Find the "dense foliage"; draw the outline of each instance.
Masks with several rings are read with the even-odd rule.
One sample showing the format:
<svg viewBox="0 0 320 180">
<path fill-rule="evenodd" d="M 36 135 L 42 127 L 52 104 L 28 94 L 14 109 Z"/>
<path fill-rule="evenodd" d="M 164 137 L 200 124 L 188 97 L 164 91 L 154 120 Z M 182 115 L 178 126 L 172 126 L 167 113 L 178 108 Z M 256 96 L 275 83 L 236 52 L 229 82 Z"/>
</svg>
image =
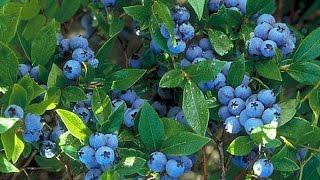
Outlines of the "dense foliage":
<svg viewBox="0 0 320 180">
<path fill-rule="evenodd" d="M 320 130 L 319 126 L 320 106 L 320 39 L 319 0 L 288 1 L 278 0 L 128 0 L 59 0 L 1 0 L 0 5 L 0 138 L 0 179 L 84 179 L 88 180 L 139 179 L 266 179 L 320 179 Z"/>
</svg>

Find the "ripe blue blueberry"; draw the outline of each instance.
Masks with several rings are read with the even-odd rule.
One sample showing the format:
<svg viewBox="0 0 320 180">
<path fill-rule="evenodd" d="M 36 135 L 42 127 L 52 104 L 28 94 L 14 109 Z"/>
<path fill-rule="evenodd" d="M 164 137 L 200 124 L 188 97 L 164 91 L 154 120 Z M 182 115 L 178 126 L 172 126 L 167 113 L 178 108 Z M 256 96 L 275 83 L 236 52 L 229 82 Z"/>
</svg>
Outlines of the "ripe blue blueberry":
<svg viewBox="0 0 320 180">
<path fill-rule="evenodd" d="M 183 110 L 179 111 L 181 112 L 178 112 L 175 118 L 176 120 L 183 124 L 187 126 L 189 126 L 189 124 L 184 114 Z"/>
<path fill-rule="evenodd" d="M 245 74 L 243 78 L 242 84 L 246 86 L 248 86 L 250 83 L 250 76 Z"/>
<path fill-rule="evenodd" d="M 139 111 L 139 109 L 135 109 L 129 108 L 127 109 L 126 110 L 124 116 L 124 122 L 123 122 L 126 127 L 133 127 L 134 125 L 134 121 L 135 117 Z"/>
<path fill-rule="evenodd" d="M 235 92 L 235 96 L 237 97 L 245 100 L 246 99 L 253 94 L 252 93 L 252 92 L 250 87 L 245 85 L 241 85 L 237 87 L 236 86 Z"/>
<path fill-rule="evenodd" d="M 246 132 L 248 133 L 246 134 L 251 134 L 252 130 L 258 127 L 264 126 L 263 125 L 263 123 L 261 119 L 255 118 L 251 118 L 249 119 L 248 119 L 245 123 L 244 127 Z"/>
<path fill-rule="evenodd" d="M 85 38 L 81 36 L 73 36 L 70 40 L 69 45 L 72 50 L 74 50 L 78 48 L 80 48 L 87 49 L 88 47 L 88 40 Z"/>
<path fill-rule="evenodd" d="M 287 55 L 292 53 L 294 51 L 295 45 L 292 39 L 291 38 L 287 38 L 284 42 L 280 48 L 283 55 Z"/>
<path fill-rule="evenodd" d="M 234 115 L 240 115 L 241 111 L 246 108 L 245 103 L 241 98 L 235 98 L 231 100 L 230 101 L 228 104 L 228 108 L 230 113 Z"/>
<path fill-rule="evenodd" d="M 254 32 L 255 36 L 264 40 L 266 40 L 268 37 L 269 31 L 274 27 L 268 23 L 264 23 L 257 25 L 255 28 Z"/>
<path fill-rule="evenodd" d="M 173 106 L 175 107 L 170 108 L 167 114 L 167 117 L 170 118 L 175 118 L 176 115 L 182 110 L 181 107 L 177 106 Z"/>
<path fill-rule="evenodd" d="M 160 54 L 162 51 L 158 44 L 153 40 L 152 40 L 150 44 L 150 48 L 152 52 L 156 54 Z"/>
<path fill-rule="evenodd" d="M 248 169 L 253 160 L 255 160 L 257 153 L 256 155 L 255 151 L 251 151 L 248 155 L 244 156 L 236 156 L 232 157 L 231 161 L 236 165 L 244 169 Z"/>
<path fill-rule="evenodd" d="M 56 126 L 52 129 L 52 131 L 50 135 L 50 140 L 54 142 L 56 142 L 59 138 L 65 131 L 61 126 L 58 125 Z"/>
<path fill-rule="evenodd" d="M 200 62 L 207 61 L 207 59 L 200 57 L 199 57 L 195 59 L 194 60 L 192 63 L 192 64 L 196 64 Z"/>
<path fill-rule="evenodd" d="M 43 124 L 41 121 L 41 116 L 34 114 L 28 113 L 25 118 L 24 121 L 24 125 L 26 130 L 31 131 L 41 131 L 44 125 Z"/>
<path fill-rule="evenodd" d="M 25 75 L 29 74 L 30 70 L 31 70 L 31 66 L 27 64 L 19 64 L 18 71 L 18 76 L 21 77 L 25 76 Z"/>
<path fill-rule="evenodd" d="M 246 13 L 247 0 L 238 0 L 238 5 L 236 6 L 240 9 L 241 13 L 244 13 L 242 14 Z"/>
<path fill-rule="evenodd" d="M 230 102 L 229 101 L 235 97 L 234 90 L 235 92 L 234 88 L 233 88 L 230 86 L 224 86 L 226 87 L 221 87 L 223 88 L 219 89 L 218 94 L 218 99 L 221 104 L 226 105 Z"/>
<path fill-rule="evenodd" d="M 140 57 L 135 58 L 133 57 L 129 59 L 129 65 L 131 68 L 140 69 L 142 65 L 142 63 L 140 59 L 138 58 Z"/>
<path fill-rule="evenodd" d="M 238 4 L 238 0 L 224 0 L 224 2 L 226 6 L 226 7 L 231 8 L 229 7 L 234 7 Z"/>
<path fill-rule="evenodd" d="M 103 5 L 106 7 L 111 7 L 115 6 L 116 0 L 102 0 Z"/>
<path fill-rule="evenodd" d="M 72 54 L 72 59 L 73 59 L 80 62 L 84 62 L 84 61 L 89 59 L 88 56 L 89 56 L 89 52 L 85 49 L 81 48 L 78 48 L 74 50 Z"/>
<path fill-rule="evenodd" d="M 43 157 L 47 158 L 51 158 L 55 156 L 57 150 L 56 143 L 55 143 L 51 141 L 45 140 L 47 141 L 42 141 L 40 144 L 40 155 Z"/>
<path fill-rule="evenodd" d="M 152 107 L 156 110 L 160 117 L 161 116 L 165 116 L 167 113 L 167 106 L 165 104 L 158 101 L 155 101 L 152 105 Z"/>
<path fill-rule="evenodd" d="M 260 177 L 263 178 L 268 178 L 271 174 L 272 176 L 272 174 L 274 170 L 273 164 L 269 160 L 265 159 L 260 159 L 258 160 L 254 163 L 253 168 L 254 174 L 255 174 Z"/>
<path fill-rule="evenodd" d="M 22 119 L 24 117 L 24 113 L 23 109 L 20 106 L 13 104 L 9 106 L 8 106 L 4 112 L 4 117 L 9 118 L 18 118 Z"/>
<path fill-rule="evenodd" d="M 225 120 L 231 116 L 233 115 L 229 112 L 229 111 L 227 106 L 224 106 L 220 107 L 220 108 L 218 112 L 219 117 L 223 120 Z"/>
<path fill-rule="evenodd" d="M 166 167 L 166 171 L 169 176 L 176 178 L 180 177 L 183 173 L 184 175 L 185 168 L 183 162 L 180 160 L 171 159 L 167 161 Z"/>
<path fill-rule="evenodd" d="M 225 131 L 231 134 L 236 134 L 240 132 L 241 128 L 239 121 L 240 120 L 236 117 L 234 116 L 230 116 L 232 117 L 227 118 L 224 123 L 225 129 Z"/>
<path fill-rule="evenodd" d="M 257 24 L 268 23 L 271 25 L 274 25 L 276 22 L 275 18 L 271 15 L 269 14 L 263 14 L 260 16 L 259 17 L 257 21 Z"/>
<path fill-rule="evenodd" d="M 206 85 L 208 88 L 208 90 L 214 90 L 216 85 L 214 80 L 210 80 L 212 81 L 208 81 L 206 84 Z"/>
<path fill-rule="evenodd" d="M 138 97 L 135 91 L 133 90 L 129 90 L 124 93 L 125 94 L 120 95 L 120 98 L 125 101 L 131 104 L 135 101 Z"/>
<path fill-rule="evenodd" d="M 186 52 L 186 56 L 187 60 L 191 61 L 190 62 L 194 61 L 194 59 L 195 59 L 202 56 L 203 51 L 202 50 L 199 46 L 195 45 L 191 45 L 187 50 Z"/>
<path fill-rule="evenodd" d="M 263 120 L 264 124 L 270 124 L 272 122 L 279 122 L 280 118 L 280 111 L 279 111 L 275 108 L 270 108 L 266 109 L 263 113 L 262 118 L 262 122 Z"/>
<path fill-rule="evenodd" d="M 64 75 L 67 79 L 74 80 L 78 78 L 81 74 L 82 69 L 81 66 L 80 62 L 79 62 L 75 60 L 70 60 L 66 62 L 63 67 L 63 71 Z"/>
<path fill-rule="evenodd" d="M 171 52 L 175 54 L 178 54 L 183 52 L 183 50 L 184 52 L 186 48 L 186 44 L 185 42 L 181 40 L 177 40 L 175 45 L 174 41 L 172 39 L 168 39 L 167 44 L 168 47 L 170 51 Z"/>
<path fill-rule="evenodd" d="M 275 42 L 271 40 L 267 40 L 263 42 L 260 48 L 261 54 L 265 57 L 270 58 L 274 56 L 275 55 L 277 46 Z"/>
<path fill-rule="evenodd" d="M 88 59 L 88 63 L 91 67 L 95 69 L 98 68 L 99 62 L 99 60 L 95 58 L 90 58 L 92 59 Z"/>
<path fill-rule="evenodd" d="M 240 124 L 243 126 L 244 126 L 246 121 L 250 118 L 247 114 L 247 112 L 248 111 L 244 110 L 240 113 L 239 120 Z"/>
<path fill-rule="evenodd" d="M 98 163 L 102 165 L 108 165 L 113 163 L 115 159 L 115 155 L 113 149 L 110 149 L 112 148 L 105 146 L 103 146 L 98 149 L 97 150 L 95 153 L 95 157 Z"/>
<path fill-rule="evenodd" d="M 136 109 L 140 109 L 143 105 L 145 101 L 144 99 L 138 98 L 133 102 L 132 107 Z"/>
<path fill-rule="evenodd" d="M 91 134 L 90 138 L 89 139 L 89 144 L 92 148 L 97 149 L 103 146 L 107 145 L 107 140 L 108 140 L 106 136 L 104 134 L 96 132 L 96 133 Z"/>
<path fill-rule="evenodd" d="M 167 164 L 167 159 L 165 155 L 161 152 L 154 152 L 150 155 L 150 159 L 149 159 L 147 164 L 149 169 L 154 172 L 163 172 L 165 170 L 166 162 Z"/>
<path fill-rule="evenodd" d="M 268 35 L 268 39 L 276 43 L 276 45 L 280 46 L 284 44 L 286 39 L 290 37 L 289 36 L 286 32 L 282 31 L 277 28 L 272 28 L 274 29 L 271 29 Z"/>
<path fill-rule="evenodd" d="M 219 0 L 210 0 L 208 4 L 209 11 L 212 13 L 218 12 L 219 9 L 223 1 Z"/>
<path fill-rule="evenodd" d="M 105 135 L 106 139 L 106 145 L 111 148 L 115 150 L 118 146 L 118 139 L 117 135 L 109 134 L 107 134 Z"/>
<path fill-rule="evenodd" d="M 203 51 L 202 56 L 202 57 L 206 59 L 211 60 L 215 58 L 214 52 L 211 50 L 206 50 L 208 51 Z"/>
<path fill-rule="evenodd" d="M 306 157 L 308 153 L 308 149 L 306 148 L 302 148 L 297 150 L 297 154 L 296 155 L 298 160 L 300 161 L 304 159 L 306 158 L 304 157 Z"/>
<path fill-rule="evenodd" d="M 88 123 L 91 118 L 91 112 L 85 107 L 78 107 L 80 108 L 76 108 L 74 111 L 82 120 L 84 123 Z"/>
<path fill-rule="evenodd" d="M 191 159 L 187 156 L 183 156 L 181 157 L 180 158 L 180 159 L 184 165 L 185 169 L 184 173 L 185 172 L 186 173 L 190 171 L 193 165 L 193 163 Z"/>
<path fill-rule="evenodd" d="M 271 107 L 276 101 L 276 97 L 273 91 L 272 90 L 264 89 L 265 90 L 261 90 L 258 94 L 257 97 L 260 102 L 263 103 L 264 106 L 267 107 Z"/>
<path fill-rule="evenodd" d="M 205 92 L 210 90 L 210 89 L 207 84 L 208 83 L 198 83 L 198 87 L 199 87 L 201 91 Z"/>
<path fill-rule="evenodd" d="M 59 47 L 59 51 L 62 53 L 64 53 L 70 50 L 70 40 L 68 39 L 64 39 L 60 41 Z"/>
<path fill-rule="evenodd" d="M 179 31 L 182 37 L 182 40 L 185 41 L 191 40 L 194 36 L 195 34 L 195 30 L 193 26 L 189 23 L 184 23 L 179 26 Z"/>
<path fill-rule="evenodd" d="M 259 101 L 253 101 L 249 103 L 246 106 L 247 115 L 252 118 L 262 117 L 261 116 L 264 110 L 264 105 Z"/>
<path fill-rule="evenodd" d="M 95 153 L 96 151 L 91 147 L 89 146 L 85 146 L 81 148 L 78 153 L 79 160 L 83 163 L 89 168 L 93 168 L 98 166 L 98 164 L 95 157 Z"/>
<path fill-rule="evenodd" d="M 100 169 L 94 168 L 92 169 L 90 169 L 86 174 L 84 178 L 84 180 L 98 180 L 102 179 L 99 177 L 102 175 L 102 171 Z"/>
<path fill-rule="evenodd" d="M 164 23 L 163 22 L 160 26 L 160 30 L 161 34 L 165 39 L 169 39 L 170 38 L 170 34 L 166 27 Z"/>
<path fill-rule="evenodd" d="M 180 62 L 180 66 L 183 70 L 184 69 L 190 66 L 191 64 L 191 62 L 184 58 L 184 60 L 183 58 Z"/>
<path fill-rule="evenodd" d="M 36 81 L 40 81 L 39 73 L 41 72 L 39 72 L 40 66 L 37 66 L 33 67 L 30 71 L 30 77 L 34 79 Z"/>
<path fill-rule="evenodd" d="M 112 100 L 111 105 L 112 103 L 112 110 L 115 111 L 123 104 L 125 104 L 125 101 L 120 99 L 114 99 L 116 100 Z"/>
<path fill-rule="evenodd" d="M 222 71 L 221 71 L 223 75 L 227 76 L 228 74 L 232 63 L 230 62 L 226 62 L 223 67 Z"/>
<path fill-rule="evenodd" d="M 23 138 L 25 142 L 32 143 L 36 142 L 40 139 L 40 135 L 41 135 L 40 131 L 35 131 L 25 130 L 23 133 Z"/>
<path fill-rule="evenodd" d="M 199 42 L 200 49 L 201 47 L 203 51 L 212 50 L 212 47 L 210 42 L 208 38 L 202 38 Z"/>
<path fill-rule="evenodd" d="M 263 42 L 264 41 L 260 38 L 255 37 L 251 39 L 250 40 L 248 44 L 248 53 L 252 56 L 260 56 L 261 54 L 261 48 L 260 48 Z"/>
<path fill-rule="evenodd" d="M 185 22 L 189 21 L 190 17 L 190 14 L 188 10 L 184 7 L 177 5 L 175 8 L 174 12 L 173 13 L 173 17 L 174 21 L 178 23 L 179 24 L 185 23 Z"/>
<path fill-rule="evenodd" d="M 226 76 L 221 73 L 219 73 L 215 76 L 214 83 L 215 89 L 217 90 L 225 86 L 226 84 Z"/>
<path fill-rule="evenodd" d="M 246 103 L 246 107 L 249 103 L 259 100 L 257 98 L 257 94 L 255 94 L 251 95 L 251 96 L 247 98 Z"/>
</svg>

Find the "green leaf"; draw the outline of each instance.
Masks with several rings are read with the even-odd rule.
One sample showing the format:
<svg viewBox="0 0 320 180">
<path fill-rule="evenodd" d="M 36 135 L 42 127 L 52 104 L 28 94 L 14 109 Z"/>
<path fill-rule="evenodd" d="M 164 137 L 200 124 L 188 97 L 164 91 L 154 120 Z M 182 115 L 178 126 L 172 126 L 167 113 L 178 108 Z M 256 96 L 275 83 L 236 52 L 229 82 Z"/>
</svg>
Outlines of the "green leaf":
<svg viewBox="0 0 320 180">
<path fill-rule="evenodd" d="M 57 21 L 59 21 L 61 23 L 68 21 L 72 16 L 76 13 L 80 6 L 80 0 L 74 0 L 71 2 L 67 0 L 63 0 L 63 1 L 60 7 L 59 7 L 55 17 L 56 17 Z"/>
<path fill-rule="evenodd" d="M 104 180 L 116 180 L 120 179 L 120 175 L 115 171 L 106 171 L 101 175 L 101 179 Z"/>
<path fill-rule="evenodd" d="M 269 1 L 261 0 L 248 0 L 246 8 L 246 14 L 249 16 L 256 14 L 262 14 L 266 13 L 271 14 L 276 10 L 276 5 L 275 0 L 267 0 Z"/>
<path fill-rule="evenodd" d="M 88 99 L 87 98 L 87 97 L 83 90 L 80 88 L 76 86 L 69 86 L 62 90 L 62 96 L 69 102 L 76 102 L 80 101 Z"/>
<path fill-rule="evenodd" d="M 295 171 L 300 169 L 298 165 L 295 163 L 296 157 L 296 153 L 294 149 L 290 147 L 286 146 L 284 146 L 280 151 L 271 158 L 271 160 L 276 170 L 281 171 L 285 171 L 290 172 Z"/>
<path fill-rule="evenodd" d="M 11 159 L 12 157 L 12 162 L 15 163 L 17 162 L 22 153 L 23 153 L 24 149 L 25 146 L 23 140 L 22 142 L 22 137 L 20 137 L 16 134 L 15 133 L 14 140 L 14 148 L 13 153 Z"/>
<path fill-rule="evenodd" d="M 140 138 L 146 147 L 148 149 L 151 151 L 155 151 L 159 149 L 160 148 L 165 137 L 164 130 L 164 126 L 162 122 L 157 113 L 149 103 L 145 102 L 141 110 L 139 120 L 138 129 L 140 136 Z"/>
<path fill-rule="evenodd" d="M 215 13 L 210 16 L 207 22 L 207 26 L 212 29 L 217 29 L 226 33 L 228 33 L 232 32 L 233 29 L 237 29 L 241 24 L 243 16 L 242 18 L 242 16 L 239 12 L 222 7 L 218 12 L 219 13 Z"/>
<path fill-rule="evenodd" d="M 21 18 L 22 20 L 26 20 L 31 19 L 37 15 L 38 15 L 38 14 L 40 10 L 40 5 L 38 0 L 30 0 L 30 1 L 24 4 L 22 10 L 21 14 Z"/>
<path fill-rule="evenodd" d="M 313 60 L 320 56 L 320 28 L 317 28 L 312 32 L 303 40 L 298 48 L 295 53 L 293 57 L 294 60 L 297 61 L 306 61 Z"/>
<path fill-rule="evenodd" d="M 1 63 L 0 70 L 1 75 L 0 78 L 0 82 L 1 86 L 5 86 L 12 85 L 16 80 L 17 75 L 18 71 L 18 59 L 14 51 L 11 49 L 5 44 L 1 42 L 0 43 L 0 65 Z"/>
<path fill-rule="evenodd" d="M 48 79 L 47 84 L 48 88 L 55 87 L 62 87 L 65 83 L 65 78 L 64 78 L 62 70 L 57 66 L 58 65 L 53 64 L 48 76 Z"/>
<path fill-rule="evenodd" d="M 74 137 L 78 139 L 82 142 L 87 142 L 88 139 L 92 132 L 91 131 L 83 122 L 77 115 L 69 111 L 61 109 L 57 109 L 56 111 L 65 125 L 66 127 Z"/>
<path fill-rule="evenodd" d="M 288 100 L 279 104 L 281 108 L 281 114 L 280 119 L 279 126 L 281 126 L 287 123 L 288 122 L 295 116 L 296 112 L 297 100 L 295 99 L 290 99 L 292 100 Z"/>
<path fill-rule="evenodd" d="M 109 118 L 109 121 L 106 122 L 101 126 L 100 131 L 104 133 L 112 133 L 118 131 L 119 131 L 120 128 L 122 124 L 124 116 L 125 109 L 126 107 L 125 103 L 124 103 L 118 107 L 115 111 L 113 111 Z"/>
<path fill-rule="evenodd" d="M 158 22 L 163 22 L 165 25 L 167 29 L 170 34 L 171 37 L 174 37 L 174 23 L 172 19 L 170 10 L 169 9 L 165 4 L 158 1 L 155 1 L 152 7 L 153 12 L 156 16 L 158 20 Z"/>
<path fill-rule="evenodd" d="M 180 70 L 174 69 L 164 74 L 160 81 L 159 86 L 163 88 L 174 88 L 178 87 L 182 84 L 184 80 L 184 76 L 182 71 Z"/>
<path fill-rule="evenodd" d="M 220 31 L 216 30 L 209 29 L 208 31 L 208 35 L 211 43 L 212 44 L 215 51 L 221 56 L 225 55 L 226 54 L 234 47 L 233 43 L 229 37 L 224 33 Z"/>
<path fill-rule="evenodd" d="M 319 118 L 320 114 L 320 90 L 316 90 L 312 91 L 309 97 L 309 105 L 313 112 L 313 119 L 312 124 L 316 126 L 318 123 Z"/>
<path fill-rule="evenodd" d="M 181 132 L 186 132 L 187 130 L 187 128 L 182 124 L 178 121 L 173 119 L 166 118 L 162 118 L 162 119 L 164 126 L 165 136 L 168 137 L 169 137 Z"/>
<path fill-rule="evenodd" d="M 261 127 L 258 127 L 252 130 L 250 136 L 251 139 L 257 144 L 262 144 L 264 146 L 269 143 L 276 138 L 277 132 L 276 127 L 277 129 L 277 123 L 275 122 L 276 123 L 267 124 Z"/>
<path fill-rule="evenodd" d="M 100 60 L 101 61 L 102 61 L 106 60 L 106 56 L 107 58 L 108 56 L 112 50 L 113 45 L 115 41 L 118 38 L 113 37 L 109 39 L 107 40 L 109 41 L 107 41 L 101 46 L 96 55 L 96 58 Z"/>
<path fill-rule="evenodd" d="M 112 111 L 112 106 L 111 101 L 108 95 L 101 89 L 95 89 L 93 90 L 92 105 L 92 110 L 99 123 L 102 124 L 105 122 L 107 122 Z"/>
<path fill-rule="evenodd" d="M 25 39 L 28 40 L 32 40 L 37 36 L 38 32 L 38 30 L 42 28 L 45 24 L 46 20 L 46 17 L 42 15 L 37 15 L 37 16 L 29 20 L 22 34 Z"/>
<path fill-rule="evenodd" d="M 144 29 L 148 26 L 150 18 L 151 13 L 149 8 L 145 6 L 140 5 L 136 5 L 134 6 L 124 7 L 123 10 L 135 20 L 139 22 L 139 23 L 142 28 L 142 30 Z"/>
<path fill-rule="evenodd" d="M 319 80 L 320 82 L 320 66 L 310 62 L 299 62 L 290 66 L 288 70 L 288 74 L 294 79 L 299 82 L 303 84 L 310 85 L 316 84 Z"/>
<path fill-rule="evenodd" d="M 196 84 L 190 81 L 188 82 L 187 82 L 184 88 L 183 97 L 183 103 L 182 107 L 186 118 L 188 122 L 188 123 L 195 132 L 201 135 L 204 135 L 206 131 L 209 119 L 209 111 L 206 103 L 206 100 L 203 94 Z"/>
<path fill-rule="evenodd" d="M 4 133 L 12 127 L 19 119 L 15 118 L 4 118 L 0 117 L 0 134 Z"/>
<path fill-rule="evenodd" d="M 157 18 L 153 15 L 152 16 L 150 22 L 150 28 L 149 28 L 152 40 L 165 52 L 170 53 L 170 52 L 167 45 L 167 41 L 161 34 L 159 24 L 160 23 L 162 22 L 158 22 Z"/>
<path fill-rule="evenodd" d="M 32 79 L 28 76 L 24 76 L 23 78 L 19 80 L 18 84 L 22 86 L 27 92 L 27 104 L 28 104 L 34 99 L 45 92 L 45 90 L 40 86 Z"/>
<path fill-rule="evenodd" d="M 22 86 L 18 84 L 14 84 L 13 88 L 12 86 L 12 90 L 9 101 L 10 106 L 11 104 L 15 104 L 21 106 L 22 108 L 26 106 L 27 100 L 27 96 L 28 96 L 26 91 Z"/>
<path fill-rule="evenodd" d="M 0 12 L 0 29 L 1 27 L 0 36 L 0 41 L 7 43 L 11 41 L 14 37 L 16 33 L 18 25 L 20 20 L 21 12 L 22 8 L 17 6 L 13 4 L 7 4 Z M 2 48 L 2 47 L 0 48 L 1 50 Z"/>
<path fill-rule="evenodd" d="M 59 137 L 59 146 L 62 152 L 64 153 L 74 160 L 77 160 L 78 158 L 78 153 L 79 149 L 83 146 L 80 141 L 73 136 L 72 136 L 70 132 L 67 132 L 63 134 Z"/>
<path fill-rule="evenodd" d="M 126 90 L 136 83 L 144 74 L 146 71 L 147 70 L 135 69 L 122 69 L 112 74 L 110 78 L 112 83 L 112 89 L 122 90 Z"/>
<path fill-rule="evenodd" d="M 124 20 L 123 22 L 120 18 L 116 18 L 114 17 L 111 22 L 110 25 L 109 32 L 109 36 L 112 37 L 116 36 L 118 34 L 123 30 L 124 26 Z"/>
<path fill-rule="evenodd" d="M 312 155 L 313 157 L 308 161 L 306 163 L 303 167 L 303 171 L 301 172 L 300 176 L 302 180 L 319 179 L 320 179 L 320 155 L 318 154 Z"/>
<path fill-rule="evenodd" d="M 145 165 L 146 161 L 145 159 L 138 157 L 128 157 L 120 161 L 116 168 L 116 170 L 119 174 L 124 176 L 131 175 L 136 173 Z"/>
<path fill-rule="evenodd" d="M 227 79 L 229 85 L 235 87 L 240 86 L 238 85 L 242 84 L 243 78 L 245 74 L 245 63 L 243 57 L 240 58 L 240 59 L 232 63 L 228 74 Z"/>
<path fill-rule="evenodd" d="M 41 29 L 38 34 L 33 41 L 31 47 L 31 62 L 35 65 L 46 65 L 55 51 L 56 47 L 56 39 L 55 22 L 53 19 L 49 24 Z"/>
<path fill-rule="evenodd" d="M 231 142 L 227 150 L 231 155 L 242 156 L 249 154 L 251 151 L 255 146 L 254 141 L 249 138 L 251 137 L 247 136 L 239 136 Z"/>
<path fill-rule="evenodd" d="M 0 156 L 0 172 L 5 173 L 10 173 L 19 172 L 19 169 L 18 169 L 12 164 L 4 157 L 1 154 Z"/>
<path fill-rule="evenodd" d="M 189 4 L 192 6 L 198 17 L 199 22 L 200 21 L 202 17 L 204 9 L 204 8 L 206 1 L 204 0 L 188 0 Z"/>
<path fill-rule="evenodd" d="M 190 66 L 186 69 L 186 72 L 194 82 L 207 82 L 212 80 L 222 69 L 225 63 L 224 61 L 215 60 L 211 61 L 204 61 L 194 64 Z"/>
<path fill-rule="evenodd" d="M 117 152 L 118 152 L 120 157 L 122 158 L 133 157 L 148 158 L 148 156 L 144 153 L 138 150 L 130 148 L 129 149 L 127 148 L 117 148 Z"/>
<path fill-rule="evenodd" d="M 9 160 L 13 159 L 12 160 L 14 164 L 18 159 L 22 153 L 24 148 L 24 144 L 22 140 L 17 135 L 15 132 L 16 131 L 16 127 L 12 127 L 12 128 L 8 130 L 4 133 L 1 136 L 1 138 L 3 146 L 7 159 Z"/>
<path fill-rule="evenodd" d="M 282 77 L 280 71 L 280 70 L 275 60 L 273 58 L 272 60 L 258 61 L 255 65 L 258 73 L 263 77 L 274 80 L 281 81 L 282 81 Z"/>
<path fill-rule="evenodd" d="M 52 159 L 45 158 L 37 155 L 34 159 L 39 166 L 45 169 L 47 170 L 45 171 L 50 171 L 57 172 L 61 171 L 64 167 L 64 164 L 63 164 L 55 158 L 50 158 Z"/>
<path fill-rule="evenodd" d="M 168 155 L 180 156 L 189 155 L 194 153 L 198 151 L 206 144 L 210 141 L 210 139 L 190 132 L 182 132 L 168 138 L 164 141 L 162 146 L 161 151 L 162 152 Z"/>
</svg>

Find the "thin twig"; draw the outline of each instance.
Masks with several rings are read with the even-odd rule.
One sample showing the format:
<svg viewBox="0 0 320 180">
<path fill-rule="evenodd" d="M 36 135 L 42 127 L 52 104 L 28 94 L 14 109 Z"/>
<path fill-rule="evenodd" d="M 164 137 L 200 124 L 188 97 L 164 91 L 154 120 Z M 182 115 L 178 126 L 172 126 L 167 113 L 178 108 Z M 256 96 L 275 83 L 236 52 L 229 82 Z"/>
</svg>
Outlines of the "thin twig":
<svg viewBox="0 0 320 180">
<path fill-rule="evenodd" d="M 22 172 L 24 172 L 24 170 L 31 162 L 37 153 L 36 149 L 35 151 L 32 152 L 32 153 L 24 164 L 21 168 L 21 171 L 17 173 L 15 173 L 11 179 L 11 180 L 15 180 L 21 173 Z"/>
<path fill-rule="evenodd" d="M 223 142 L 221 142 L 223 141 L 219 142 L 217 146 L 218 148 L 220 159 L 221 172 L 221 176 L 220 179 L 222 180 L 226 180 L 226 171 L 224 161 L 224 153 L 223 146 Z"/>
<path fill-rule="evenodd" d="M 202 150 L 203 150 L 203 180 L 207 180 L 208 178 L 208 171 L 207 162 L 207 158 L 205 150 L 205 146 Z"/>
<path fill-rule="evenodd" d="M 63 164 L 64 164 L 65 171 L 67 172 L 68 179 L 71 180 L 73 179 L 72 174 L 70 168 L 67 163 L 63 162 L 57 155 L 56 158 L 56 159 L 62 163 Z"/>
</svg>

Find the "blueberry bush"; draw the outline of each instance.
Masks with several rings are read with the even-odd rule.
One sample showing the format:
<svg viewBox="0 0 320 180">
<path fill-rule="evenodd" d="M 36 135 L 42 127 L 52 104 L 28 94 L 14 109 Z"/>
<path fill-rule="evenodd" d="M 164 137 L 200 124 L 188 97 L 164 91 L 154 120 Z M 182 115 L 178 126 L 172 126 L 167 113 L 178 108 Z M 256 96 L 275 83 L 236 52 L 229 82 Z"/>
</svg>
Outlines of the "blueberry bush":
<svg viewBox="0 0 320 180">
<path fill-rule="evenodd" d="M 320 179 L 320 31 L 319 0 L 126 0 L 0 0 L 0 7 L 0 179 L 83 179 L 88 180 L 153 179 L 169 180 L 182 179 L 296 179 L 302 180 Z"/>
</svg>

